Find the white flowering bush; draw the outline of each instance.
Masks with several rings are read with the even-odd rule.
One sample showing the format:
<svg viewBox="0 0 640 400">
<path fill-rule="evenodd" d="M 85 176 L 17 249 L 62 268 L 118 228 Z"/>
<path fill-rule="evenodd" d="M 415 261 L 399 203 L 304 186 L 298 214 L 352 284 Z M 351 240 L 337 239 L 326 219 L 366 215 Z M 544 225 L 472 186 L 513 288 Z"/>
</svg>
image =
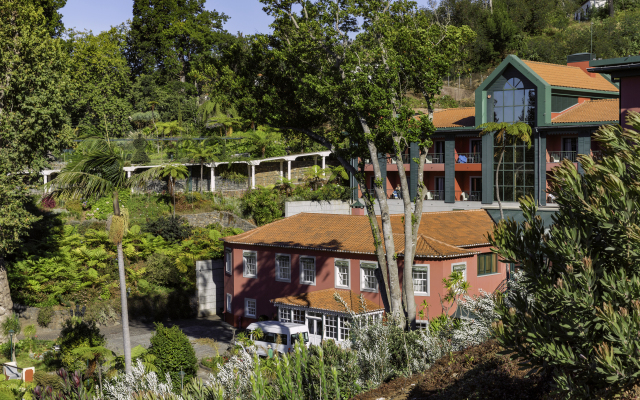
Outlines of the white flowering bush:
<svg viewBox="0 0 640 400">
<path fill-rule="evenodd" d="M 394 368 L 392 364 L 391 342 L 394 328 L 393 324 L 383 322 L 381 318 L 369 319 L 370 318 L 355 317 L 351 326 L 350 334 L 351 350 L 356 352 L 361 371 L 361 382 L 369 384 L 378 385 L 394 372 Z M 389 319 L 394 318 L 390 314 Z"/>
<path fill-rule="evenodd" d="M 223 389 L 225 399 L 234 399 L 238 396 L 241 396 L 248 393 L 251 388 L 251 377 L 254 373 L 255 364 L 253 354 L 256 354 L 255 348 L 252 346 L 240 350 L 237 355 L 232 357 L 224 364 L 220 367 L 216 375 L 209 374 L 209 386 Z"/>
<path fill-rule="evenodd" d="M 173 386 L 170 376 L 166 374 L 166 383 L 162 383 L 155 372 L 145 372 L 145 368 L 141 360 L 138 360 L 136 365 L 132 367 L 132 372 L 128 374 L 120 374 L 113 379 L 105 383 L 104 388 L 104 396 L 106 399 L 119 400 L 133 400 L 136 395 L 144 394 L 153 395 L 157 398 L 169 398 L 173 396 Z"/>
</svg>

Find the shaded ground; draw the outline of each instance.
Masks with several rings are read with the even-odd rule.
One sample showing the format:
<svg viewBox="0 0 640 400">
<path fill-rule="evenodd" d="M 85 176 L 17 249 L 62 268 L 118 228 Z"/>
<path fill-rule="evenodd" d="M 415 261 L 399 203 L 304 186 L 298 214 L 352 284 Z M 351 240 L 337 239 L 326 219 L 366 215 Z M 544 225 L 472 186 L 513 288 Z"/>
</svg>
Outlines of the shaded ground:
<svg viewBox="0 0 640 400">
<path fill-rule="evenodd" d="M 437 400 L 476 399 L 519 399 L 523 400 L 546 399 L 553 399 L 550 395 L 550 381 L 537 376 L 525 378 L 527 371 L 519 369 L 517 363 L 504 356 L 497 354 L 503 349 L 492 340 L 479 346 L 473 347 L 463 351 L 454 353 L 438 361 L 428 370 L 421 374 L 417 374 L 407 378 L 399 378 L 384 384 L 375 390 L 355 396 L 354 400 L 376 400 L 381 399 L 398 400 L 421 399 Z"/>
<path fill-rule="evenodd" d="M 222 354 L 226 351 L 233 337 L 233 331 L 231 325 L 224 322 L 217 316 L 206 318 L 179 320 L 164 323 L 165 326 L 178 325 L 183 332 L 187 335 L 192 343 L 198 359 L 216 355 L 216 350 L 209 345 L 196 342 L 196 339 L 210 338 L 215 340 L 219 353 Z M 152 322 L 146 323 L 135 321 L 130 321 L 130 335 L 132 348 L 138 345 L 145 347 L 149 347 L 151 338 L 155 330 L 155 326 Z M 122 329 L 121 325 L 115 325 L 100 328 L 101 333 L 105 335 L 107 342 L 106 347 L 118 354 L 123 354 L 123 350 Z M 37 335 L 39 339 L 54 340 L 59 336 L 60 330 L 54 330 L 38 327 Z"/>
</svg>

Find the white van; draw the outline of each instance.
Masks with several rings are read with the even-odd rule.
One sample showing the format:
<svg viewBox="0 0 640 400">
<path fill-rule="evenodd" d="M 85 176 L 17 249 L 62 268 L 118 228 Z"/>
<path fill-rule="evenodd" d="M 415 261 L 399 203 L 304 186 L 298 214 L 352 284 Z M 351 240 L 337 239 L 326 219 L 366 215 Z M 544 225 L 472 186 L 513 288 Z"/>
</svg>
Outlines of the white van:
<svg viewBox="0 0 640 400">
<path fill-rule="evenodd" d="M 293 350 L 296 342 L 301 340 L 305 346 L 309 347 L 309 335 L 307 326 L 303 324 L 298 324 L 286 322 L 272 321 L 262 321 L 249 324 L 247 328 L 251 338 L 255 343 L 258 350 L 258 354 L 262 356 L 267 356 L 268 347 L 270 344 L 274 352 L 287 353 Z M 259 340 L 254 339 L 253 335 L 253 331 L 259 328 L 263 331 L 263 337 Z"/>
</svg>

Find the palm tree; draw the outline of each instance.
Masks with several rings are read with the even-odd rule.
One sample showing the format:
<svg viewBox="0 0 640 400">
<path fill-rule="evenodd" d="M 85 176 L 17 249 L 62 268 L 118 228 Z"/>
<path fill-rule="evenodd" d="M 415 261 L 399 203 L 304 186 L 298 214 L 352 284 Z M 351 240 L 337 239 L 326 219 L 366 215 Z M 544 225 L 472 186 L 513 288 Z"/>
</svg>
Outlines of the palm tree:
<svg viewBox="0 0 640 400">
<path fill-rule="evenodd" d="M 185 148 L 186 151 L 189 155 L 191 160 L 196 161 L 200 163 L 200 185 L 199 189 L 202 194 L 203 174 L 203 167 L 205 162 L 214 158 L 212 155 L 213 150 L 212 146 L 207 146 L 204 140 L 198 144 L 191 145 Z"/>
<path fill-rule="evenodd" d="M 504 215 L 499 193 L 499 173 L 503 157 L 506 150 L 506 145 L 521 141 L 527 144 L 527 148 L 531 149 L 531 135 L 532 131 L 529 124 L 522 122 L 511 123 L 505 122 L 488 122 L 477 127 L 483 130 L 479 134 L 481 137 L 488 134 L 495 133 L 495 138 L 496 142 L 500 143 L 500 154 L 496 170 L 495 183 L 496 197 L 499 207 L 501 218 L 504 221 Z"/>
<path fill-rule="evenodd" d="M 113 193 L 113 213 L 114 217 L 111 224 L 114 234 L 110 231 L 110 236 L 115 242 L 117 249 L 122 316 L 122 324 L 125 364 L 126 373 L 131 373 L 131 350 L 127 302 L 127 297 L 122 238 L 126 232 L 126 214 L 119 204 L 118 190 L 128 188 L 131 182 L 123 168 L 125 161 L 122 153 L 113 143 L 101 138 L 90 138 L 81 143 L 82 156 L 66 165 L 57 177 L 47 184 L 47 189 L 54 189 L 53 195 L 61 199 L 75 199 L 93 197 L 97 198 Z M 122 220 L 120 224 L 114 223 L 118 219 Z M 121 225 L 119 232 L 114 231 Z"/>
<path fill-rule="evenodd" d="M 187 167 L 181 164 L 164 164 L 150 169 L 142 173 L 135 175 L 132 179 L 133 185 L 138 186 L 142 185 L 143 183 L 159 179 L 167 180 L 169 192 L 173 200 L 173 216 L 175 219 L 175 189 L 176 181 L 188 177 L 188 171 Z"/>
<path fill-rule="evenodd" d="M 305 177 L 304 178 L 313 189 L 315 191 L 318 187 L 325 179 L 325 175 L 326 171 L 322 169 L 319 166 L 315 165 L 307 169 L 305 173 Z"/>
<path fill-rule="evenodd" d="M 271 145 L 275 142 L 281 140 L 281 135 L 276 129 L 264 126 L 262 126 L 257 129 L 248 133 L 242 135 L 249 140 L 250 144 L 250 151 L 252 152 L 257 151 L 260 155 L 264 159 L 267 147 Z"/>
</svg>

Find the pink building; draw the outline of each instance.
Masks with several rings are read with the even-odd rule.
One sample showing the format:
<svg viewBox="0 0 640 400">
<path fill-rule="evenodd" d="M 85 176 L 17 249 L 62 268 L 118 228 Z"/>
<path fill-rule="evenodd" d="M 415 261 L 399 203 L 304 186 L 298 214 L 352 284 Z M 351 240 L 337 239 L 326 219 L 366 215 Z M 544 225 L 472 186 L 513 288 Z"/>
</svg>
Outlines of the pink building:
<svg viewBox="0 0 640 400">
<path fill-rule="evenodd" d="M 224 280 L 225 320 L 237 327 L 244 327 L 262 317 L 307 324 L 315 339 L 330 338 L 340 340 L 339 333 L 349 315 L 343 303 L 336 299 L 336 292 L 358 314 L 382 314 L 384 307 L 379 283 L 381 279 L 368 217 L 355 215 L 299 214 L 223 240 L 225 248 L 225 275 Z M 429 306 L 429 318 L 441 314 L 440 296 L 445 293 L 441 280 L 455 271 L 463 272 L 471 286 L 470 294 L 479 294 L 479 288 L 492 293 L 506 278 L 506 264 L 498 263 L 495 254 L 491 253 L 487 237 L 495 224 L 485 210 L 423 213 L 413 271 L 416 304 L 419 313 L 425 300 Z M 404 235 L 401 215 L 392 215 L 392 221 L 402 282 Z M 365 300 L 364 305 L 358 300 L 361 294 Z"/>
</svg>

